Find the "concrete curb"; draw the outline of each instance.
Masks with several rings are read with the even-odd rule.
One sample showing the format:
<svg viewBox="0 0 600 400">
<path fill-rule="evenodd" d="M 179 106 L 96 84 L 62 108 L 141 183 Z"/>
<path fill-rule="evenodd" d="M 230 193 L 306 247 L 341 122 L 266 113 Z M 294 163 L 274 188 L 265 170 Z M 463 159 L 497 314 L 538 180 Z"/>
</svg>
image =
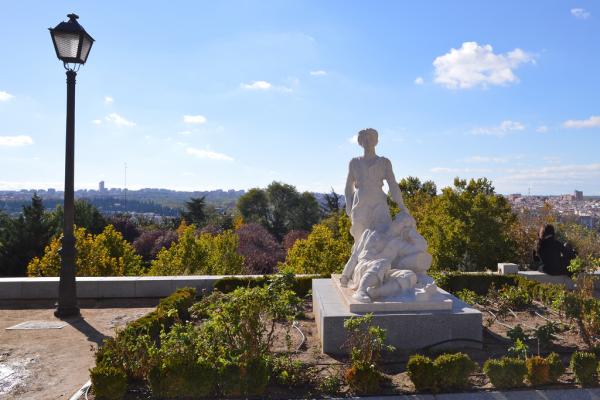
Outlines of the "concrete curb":
<svg viewBox="0 0 600 400">
<path fill-rule="evenodd" d="M 149 276 L 115 277 L 77 277 L 77 298 L 82 299 L 125 298 L 153 298 L 166 297 L 179 288 L 186 287 L 194 287 L 199 291 L 212 289 L 217 281 L 226 276 L 220 275 L 190 275 L 188 276 Z M 58 294 L 59 277 L 42 277 L 30 278 L 20 277 L 18 278 L 0 278 L 0 300 L 27 300 L 56 299 Z M 238 277 L 259 277 L 262 275 L 241 275 Z"/>
</svg>

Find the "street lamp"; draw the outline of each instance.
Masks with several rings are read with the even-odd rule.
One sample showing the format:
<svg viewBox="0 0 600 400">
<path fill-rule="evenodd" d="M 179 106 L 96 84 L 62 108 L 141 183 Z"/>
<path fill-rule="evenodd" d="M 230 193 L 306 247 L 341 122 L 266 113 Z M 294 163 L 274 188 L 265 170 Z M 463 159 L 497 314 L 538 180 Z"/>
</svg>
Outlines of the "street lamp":
<svg viewBox="0 0 600 400">
<path fill-rule="evenodd" d="M 77 305 L 75 259 L 76 255 L 74 231 L 74 151 L 75 117 L 75 91 L 76 73 L 81 65 L 86 62 L 94 40 L 77 21 L 79 17 L 75 14 L 68 14 L 69 21 L 59 23 L 56 27 L 49 29 L 57 57 L 62 61 L 66 70 L 67 80 L 66 144 L 65 165 L 64 212 L 64 223 L 62 245 L 60 252 L 62 265 L 60 274 L 58 306 L 54 314 L 58 317 L 62 318 L 79 315 L 79 309 Z"/>
</svg>

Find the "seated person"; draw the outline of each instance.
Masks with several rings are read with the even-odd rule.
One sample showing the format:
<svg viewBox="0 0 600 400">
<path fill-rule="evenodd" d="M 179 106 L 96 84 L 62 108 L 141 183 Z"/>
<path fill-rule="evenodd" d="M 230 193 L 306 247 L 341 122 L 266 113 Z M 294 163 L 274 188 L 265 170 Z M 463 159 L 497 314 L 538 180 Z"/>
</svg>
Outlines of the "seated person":
<svg viewBox="0 0 600 400">
<path fill-rule="evenodd" d="M 550 275 L 569 275 L 568 266 L 570 262 L 575 256 L 575 252 L 568 244 L 564 244 L 555 239 L 555 230 L 552 225 L 548 224 L 541 227 L 538 236 L 534 253 L 534 261 L 542 261 L 542 271 Z"/>
</svg>

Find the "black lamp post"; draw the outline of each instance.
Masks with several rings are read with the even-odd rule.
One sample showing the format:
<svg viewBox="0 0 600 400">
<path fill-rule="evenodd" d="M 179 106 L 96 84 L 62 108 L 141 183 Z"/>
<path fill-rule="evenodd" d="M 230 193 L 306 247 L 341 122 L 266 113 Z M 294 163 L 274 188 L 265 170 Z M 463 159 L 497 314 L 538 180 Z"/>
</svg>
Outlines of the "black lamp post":
<svg viewBox="0 0 600 400">
<path fill-rule="evenodd" d="M 62 318 L 79 315 L 79 309 L 77 305 L 75 259 L 76 255 L 74 231 L 74 145 L 75 123 L 75 91 L 76 73 L 81 65 L 85 63 L 87 59 L 94 40 L 77 21 L 79 17 L 75 14 L 68 14 L 69 21 L 60 23 L 54 28 L 49 29 L 57 56 L 63 63 L 66 70 L 67 82 L 66 144 L 65 167 L 64 210 L 64 223 L 62 245 L 60 252 L 62 264 L 60 273 L 58 306 L 54 314 L 58 317 Z"/>
</svg>

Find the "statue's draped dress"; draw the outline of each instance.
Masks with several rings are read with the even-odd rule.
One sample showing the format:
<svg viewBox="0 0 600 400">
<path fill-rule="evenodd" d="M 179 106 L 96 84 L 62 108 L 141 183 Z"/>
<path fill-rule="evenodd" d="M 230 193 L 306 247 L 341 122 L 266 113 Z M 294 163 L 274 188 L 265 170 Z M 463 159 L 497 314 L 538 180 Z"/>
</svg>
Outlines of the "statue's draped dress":
<svg viewBox="0 0 600 400">
<path fill-rule="evenodd" d="M 352 159 L 349 166 L 351 176 L 353 177 L 355 188 L 350 216 L 352 223 L 350 231 L 356 244 L 366 229 L 372 230 L 378 228 L 385 227 L 391 222 L 391 218 L 387 201 L 387 197 L 382 189 L 383 185 L 383 181 L 386 176 L 387 169 L 391 167 L 391 163 L 387 158 L 378 156 L 370 160 L 365 159 L 361 157 Z"/>
</svg>

